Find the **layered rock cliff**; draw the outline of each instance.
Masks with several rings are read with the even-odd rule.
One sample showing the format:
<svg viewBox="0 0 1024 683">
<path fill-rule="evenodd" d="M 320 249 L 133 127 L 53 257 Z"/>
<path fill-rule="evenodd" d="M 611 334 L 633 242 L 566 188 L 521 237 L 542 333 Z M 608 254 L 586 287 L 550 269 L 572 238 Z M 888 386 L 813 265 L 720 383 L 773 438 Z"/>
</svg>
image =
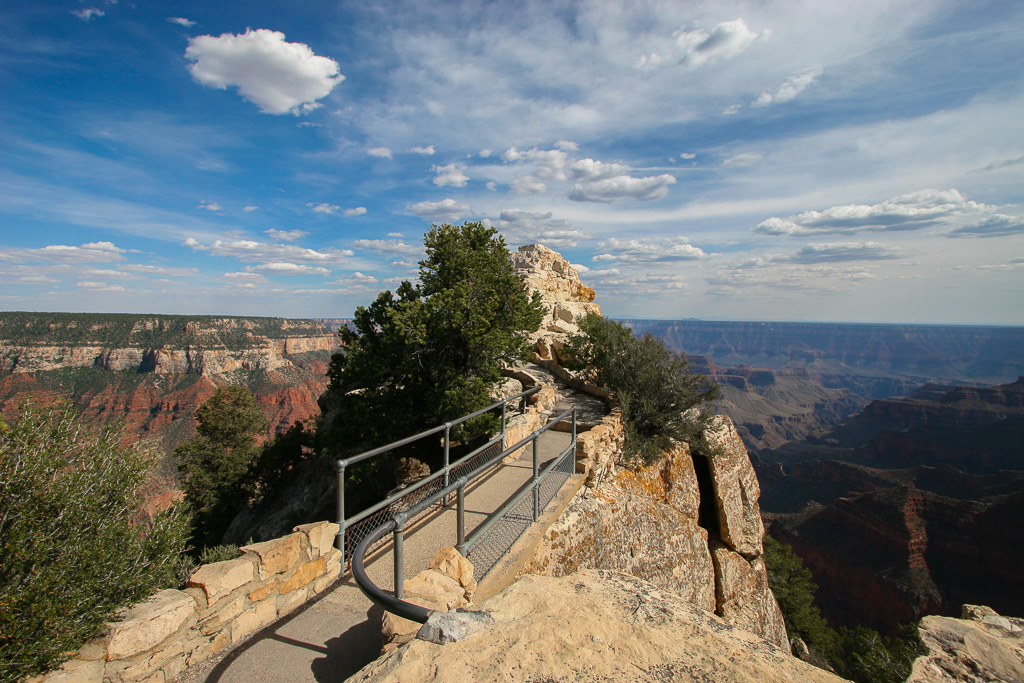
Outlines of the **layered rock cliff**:
<svg viewBox="0 0 1024 683">
<path fill-rule="evenodd" d="M 45 403 L 70 401 L 93 423 L 126 422 L 123 446 L 142 440 L 165 456 L 180 442 L 194 435 L 194 411 L 224 384 L 240 384 L 252 389 L 269 422 L 268 437 L 289 427 L 295 420 L 307 420 L 318 413 L 317 398 L 327 385 L 326 372 L 332 350 L 337 347 L 337 339 L 318 322 L 286 319 L 110 314 L 0 313 L 0 413 L 12 418 L 22 400 L 29 399 Z M 172 487 L 177 471 L 166 457 L 159 471 L 162 481 L 153 495 Z"/>
</svg>

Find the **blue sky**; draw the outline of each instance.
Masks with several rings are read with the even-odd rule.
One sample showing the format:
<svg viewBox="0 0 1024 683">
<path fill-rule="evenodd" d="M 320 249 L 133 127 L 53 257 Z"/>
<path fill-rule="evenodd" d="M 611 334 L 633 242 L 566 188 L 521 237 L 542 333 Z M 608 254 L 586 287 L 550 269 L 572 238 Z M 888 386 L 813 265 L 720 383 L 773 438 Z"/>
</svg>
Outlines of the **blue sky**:
<svg viewBox="0 0 1024 683">
<path fill-rule="evenodd" d="M 511 247 L 541 241 L 576 263 L 607 314 L 620 317 L 1024 324 L 1024 2 L 557 2 L 146 2 L 72 0 L 5 4 L 0 10 L 5 37 L 0 51 L 0 309 L 345 317 L 385 288 L 414 276 L 423 234 L 433 223 L 485 219 L 500 230 Z"/>
</svg>

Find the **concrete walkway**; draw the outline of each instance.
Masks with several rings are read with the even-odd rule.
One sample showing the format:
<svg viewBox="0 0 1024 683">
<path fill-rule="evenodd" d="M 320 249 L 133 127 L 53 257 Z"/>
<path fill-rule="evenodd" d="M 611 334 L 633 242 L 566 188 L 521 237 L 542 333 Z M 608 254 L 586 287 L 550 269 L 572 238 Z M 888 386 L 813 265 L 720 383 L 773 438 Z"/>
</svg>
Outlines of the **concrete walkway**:
<svg viewBox="0 0 1024 683">
<path fill-rule="evenodd" d="M 273 624 L 221 657 L 187 669 L 175 680 L 179 683 L 256 683 L 309 682 L 330 683 L 343 681 L 380 654 L 379 610 L 358 589 L 349 572 L 321 597 Z M 487 517 L 533 479 L 532 446 L 523 449 L 518 459 L 500 466 L 466 487 L 466 535 L 471 534 Z M 404 578 L 411 578 L 424 569 L 439 549 L 456 543 L 456 513 L 454 502 L 450 506 L 430 512 L 419 519 L 406 530 Z M 390 591 L 394 584 L 392 557 L 389 543 L 367 559 L 367 572 L 378 586 Z M 550 430 L 539 438 L 539 458 L 542 468 L 571 444 L 571 434 Z M 566 486 L 547 507 L 549 518 L 554 509 L 564 505 L 568 490 L 579 488 Z M 543 532 L 546 525 L 531 525 L 524 538 Z M 487 578 L 481 584 L 480 590 L 487 588 Z M 497 591 L 491 586 L 488 595 Z"/>
</svg>

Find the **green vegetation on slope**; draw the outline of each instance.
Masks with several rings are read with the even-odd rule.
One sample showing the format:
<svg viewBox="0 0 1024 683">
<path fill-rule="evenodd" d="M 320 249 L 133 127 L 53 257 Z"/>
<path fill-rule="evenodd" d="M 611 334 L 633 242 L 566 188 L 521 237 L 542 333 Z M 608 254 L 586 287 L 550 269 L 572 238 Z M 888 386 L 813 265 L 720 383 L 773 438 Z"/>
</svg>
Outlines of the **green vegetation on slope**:
<svg viewBox="0 0 1024 683">
<path fill-rule="evenodd" d="M 0 681 L 14 681 L 55 666 L 86 640 L 98 634 L 117 609 L 146 597 L 159 588 L 176 585 L 187 540 L 187 516 L 176 507 L 147 520 L 139 520 L 140 486 L 153 463 L 136 448 L 120 449 L 118 429 L 90 430 L 71 409 L 38 409 L 26 404 L 10 426 L 0 423 Z"/>
<path fill-rule="evenodd" d="M 197 346 L 238 350 L 251 347 L 255 338 L 278 339 L 329 334 L 322 324 L 311 320 L 259 317 L 194 316 L 151 314 L 66 313 L 0 312 L 0 340 L 12 345 L 94 345 L 106 348 L 147 348 Z"/>
</svg>

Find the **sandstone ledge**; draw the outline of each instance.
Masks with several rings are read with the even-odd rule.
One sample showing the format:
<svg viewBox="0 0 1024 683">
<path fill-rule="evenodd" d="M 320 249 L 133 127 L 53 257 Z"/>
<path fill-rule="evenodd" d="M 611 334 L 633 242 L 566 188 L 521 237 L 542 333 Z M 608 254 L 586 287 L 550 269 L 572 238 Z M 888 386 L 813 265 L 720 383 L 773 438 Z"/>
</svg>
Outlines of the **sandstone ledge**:
<svg viewBox="0 0 1024 683">
<path fill-rule="evenodd" d="M 405 681 L 644 681 L 785 682 L 828 683 L 844 680 L 779 651 L 771 644 L 633 576 L 605 570 L 585 570 L 561 579 L 527 575 L 477 608 L 490 614 L 496 622 L 460 641 L 441 646 L 417 639 L 402 645 L 364 668 L 348 680 L 378 683 Z"/>
</svg>

